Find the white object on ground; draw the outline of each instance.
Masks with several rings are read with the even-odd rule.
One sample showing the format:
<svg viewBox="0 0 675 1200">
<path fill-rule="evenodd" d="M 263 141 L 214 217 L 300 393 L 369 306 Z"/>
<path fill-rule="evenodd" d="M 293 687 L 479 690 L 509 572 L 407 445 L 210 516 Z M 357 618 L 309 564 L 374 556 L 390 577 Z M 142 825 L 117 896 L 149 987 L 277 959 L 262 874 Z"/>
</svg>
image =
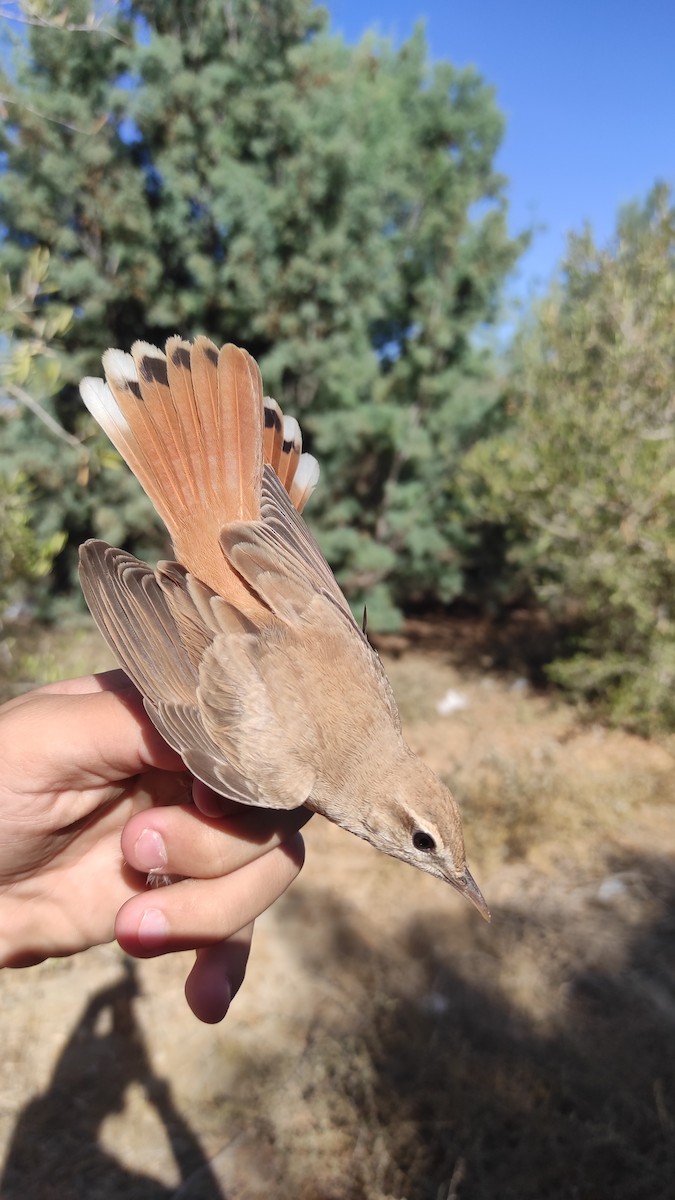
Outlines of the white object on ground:
<svg viewBox="0 0 675 1200">
<path fill-rule="evenodd" d="M 436 705 L 436 710 L 439 715 L 444 716 L 466 709 L 469 705 L 469 700 L 465 695 L 450 688 Z"/>
</svg>

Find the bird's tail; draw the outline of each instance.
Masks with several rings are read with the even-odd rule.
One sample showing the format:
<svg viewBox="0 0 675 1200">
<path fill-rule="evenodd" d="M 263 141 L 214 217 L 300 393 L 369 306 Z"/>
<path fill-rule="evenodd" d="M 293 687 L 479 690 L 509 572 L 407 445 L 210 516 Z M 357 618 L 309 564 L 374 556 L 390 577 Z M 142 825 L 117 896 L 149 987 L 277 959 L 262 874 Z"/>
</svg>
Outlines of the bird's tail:
<svg viewBox="0 0 675 1200">
<path fill-rule="evenodd" d="M 300 512 L 318 480 L 318 465 L 311 455 L 303 454 L 300 427 L 293 418 L 284 417 L 276 401 L 263 398 L 262 379 L 256 362 L 246 351 L 228 343 L 219 349 L 205 337 L 198 337 L 193 344 L 174 336 L 166 342 L 166 353 L 144 342 L 135 342 L 129 354 L 111 348 L 102 356 L 106 380 L 85 378 L 80 387 L 84 402 L 141 483 L 167 527 L 179 559 L 208 582 L 213 573 L 206 564 L 216 556 L 220 530 L 233 521 L 257 520 L 260 514 L 263 462 L 270 462 Z M 215 565 L 216 576 L 220 571 L 220 554 Z"/>
</svg>

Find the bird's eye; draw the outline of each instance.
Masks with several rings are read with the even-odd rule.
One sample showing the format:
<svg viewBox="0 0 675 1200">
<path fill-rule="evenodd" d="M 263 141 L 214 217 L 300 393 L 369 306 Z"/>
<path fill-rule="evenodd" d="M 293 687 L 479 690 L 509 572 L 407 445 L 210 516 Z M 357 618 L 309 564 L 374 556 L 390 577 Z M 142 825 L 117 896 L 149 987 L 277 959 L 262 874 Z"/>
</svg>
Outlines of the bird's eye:
<svg viewBox="0 0 675 1200">
<path fill-rule="evenodd" d="M 433 852 L 436 848 L 436 844 L 434 838 L 426 832 L 419 830 L 413 834 L 412 840 L 415 849 L 427 853 Z"/>
</svg>

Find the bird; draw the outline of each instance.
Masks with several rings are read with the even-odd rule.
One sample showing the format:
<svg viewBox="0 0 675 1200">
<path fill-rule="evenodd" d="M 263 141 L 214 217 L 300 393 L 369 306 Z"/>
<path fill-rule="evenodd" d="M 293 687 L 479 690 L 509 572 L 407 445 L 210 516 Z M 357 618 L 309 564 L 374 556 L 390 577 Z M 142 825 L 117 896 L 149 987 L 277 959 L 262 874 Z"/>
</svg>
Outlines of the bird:
<svg viewBox="0 0 675 1200">
<path fill-rule="evenodd" d="M 79 384 L 83 402 L 138 479 L 168 531 L 175 557 L 151 567 L 128 552 L 92 538 L 80 547 L 80 579 L 85 598 L 102 635 L 141 694 L 150 719 L 193 776 L 217 792 L 241 804 L 283 810 L 305 806 L 392 856 L 448 883 L 490 920 L 489 908 L 467 866 L 460 813 L 450 790 L 406 744 L 394 695 L 383 666 L 301 514 L 320 477 L 317 459 L 303 451 L 300 424 L 264 393 L 259 365 L 246 350 L 228 342 L 220 348 L 203 335 L 190 341 L 174 335 L 162 350 L 137 340 L 129 353 L 109 348 L 101 358 L 105 379 L 88 377 Z"/>
</svg>

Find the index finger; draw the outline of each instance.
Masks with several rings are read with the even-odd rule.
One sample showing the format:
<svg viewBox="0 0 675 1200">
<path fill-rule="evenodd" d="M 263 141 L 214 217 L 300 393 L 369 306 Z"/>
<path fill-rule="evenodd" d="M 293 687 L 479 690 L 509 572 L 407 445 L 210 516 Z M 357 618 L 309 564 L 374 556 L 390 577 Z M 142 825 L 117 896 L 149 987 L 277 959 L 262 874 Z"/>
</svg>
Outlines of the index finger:
<svg viewBox="0 0 675 1200">
<path fill-rule="evenodd" d="M 103 691 L 136 691 L 135 686 L 127 674 L 120 668 L 55 682 L 43 685 L 35 690 L 38 694 L 75 695 L 80 695 Z M 36 694 L 32 692 L 27 695 Z"/>
<path fill-rule="evenodd" d="M 0 734 L 3 744 L 3 760 L 13 767 L 14 787 L 26 792 L 47 791 L 94 787 L 131 777 L 153 766 L 168 771 L 185 770 L 179 755 L 169 747 L 147 716 L 139 692 L 132 686 L 117 691 L 100 689 L 72 694 L 40 691 L 29 694 L 22 703 L 0 714 Z"/>
</svg>

